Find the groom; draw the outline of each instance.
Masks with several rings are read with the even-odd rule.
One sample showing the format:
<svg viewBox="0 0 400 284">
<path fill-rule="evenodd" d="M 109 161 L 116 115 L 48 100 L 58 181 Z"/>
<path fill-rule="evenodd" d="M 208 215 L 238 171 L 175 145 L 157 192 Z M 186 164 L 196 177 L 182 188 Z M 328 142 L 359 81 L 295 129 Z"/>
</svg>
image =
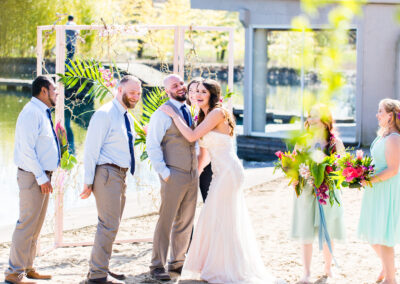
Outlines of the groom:
<svg viewBox="0 0 400 284">
<path fill-rule="evenodd" d="M 167 271 L 180 274 L 182 269 L 189 243 L 192 230 L 197 198 L 198 183 L 197 160 L 195 144 L 187 141 L 182 135 L 169 116 L 158 109 L 151 117 L 148 129 L 147 140 L 147 152 L 154 168 L 160 176 L 161 188 L 161 204 L 159 212 L 159 217 L 154 234 L 152 260 L 150 271 L 153 278 L 157 280 L 167 281 L 171 279 L 165 268 L 168 250 L 171 238 L 170 258 Z M 164 80 L 164 88 L 170 99 L 165 103 L 174 109 L 176 113 L 184 118 L 189 127 L 193 127 L 193 123 L 189 109 L 185 103 L 187 90 L 184 82 L 180 76 L 172 74 L 167 76 Z"/>
</svg>

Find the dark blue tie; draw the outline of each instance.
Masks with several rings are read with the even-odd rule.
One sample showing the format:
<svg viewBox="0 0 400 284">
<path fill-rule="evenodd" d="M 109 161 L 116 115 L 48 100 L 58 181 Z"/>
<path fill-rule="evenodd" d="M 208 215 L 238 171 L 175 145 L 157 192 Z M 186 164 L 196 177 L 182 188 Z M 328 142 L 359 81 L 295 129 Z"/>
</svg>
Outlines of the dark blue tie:
<svg viewBox="0 0 400 284">
<path fill-rule="evenodd" d="M 186 122 L 189 127 L 191 126 L 191 117 L 185 105 L 182 105 L 181 108 L 181 110 L 183 114 L 184 118 Z"/>
<path fill-rule="evenodd" d="M 61 164 L 60 163 L 60 156 L 61 158 L 59 144 L 58 139 L 55 132 L 53 122 L 52 123 L 51 110 L 49 109 L 46 110 L 47 114 L 48 118 L 49 118 L 53 134 L 54 137 L 56 142 L 58 153 L 58 161 L 57 165 Z"/>
<path fill-rule="evenodd" d="M 131 166 L 130 171 L 133 176 L 135 169 L 135 167 L 134 148 L 133 147 L 133 136 L 131 131 L 131 127 L 127 112 L 125 112 L 124 115 L 126 128 L 129 141 L 129 148 L 131 160 Z"/>
</svg>

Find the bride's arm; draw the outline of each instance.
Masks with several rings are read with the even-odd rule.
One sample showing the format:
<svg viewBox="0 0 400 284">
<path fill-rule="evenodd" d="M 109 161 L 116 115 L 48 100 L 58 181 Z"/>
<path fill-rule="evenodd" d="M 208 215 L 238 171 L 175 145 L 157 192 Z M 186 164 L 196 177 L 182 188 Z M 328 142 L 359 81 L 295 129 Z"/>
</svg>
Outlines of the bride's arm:
<svg viewBox="0 0 400 284">
<path fill-rule="evenodd" d="M 224 118 L 224 114 L 222 110 L 218 108 L 213 110 L 209 113 L 201 124 L 200 124 L 193 130 L 187 125 L 183 118 L 176 113 L 170 106 L 164 105 L 159 108 L 172 118 L 175 124 L 184 137 L 190 142 L 194 142 L 215 128 Z"/>
<path fill-rule="evenodd" d="M 210 158 L 207 149 L 205 148 L 200 147 L 200 152 L 198 156 L 198 171 L 199 175 L 200 175 L 206 166 L 210 163 Z"/>
</svg>

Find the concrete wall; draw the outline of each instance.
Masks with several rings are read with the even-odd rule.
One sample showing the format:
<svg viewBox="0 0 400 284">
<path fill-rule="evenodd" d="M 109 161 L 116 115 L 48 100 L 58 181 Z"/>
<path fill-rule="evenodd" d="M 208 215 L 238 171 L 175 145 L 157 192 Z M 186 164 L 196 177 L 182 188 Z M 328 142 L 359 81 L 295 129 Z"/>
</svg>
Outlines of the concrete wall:
<svg viewBox="0 0 400 284">
<path fill-rule="evenodd" d="M 364 16 L 359 25 L 359 30 L 358 43 L 360 46 L 358 50 L 358 62 L 360 63 L 357 70 L 357 75 L 360 82 L 357 87 L 357 122 L 361 124 L 361 140 L 362 144 L 366 145 L 370 144 L 376 135 L 376 131 L 378 127 L 375 115 L 377 111 L 379 101 L 384 98 L 396 98 L 395 85 L 399 78 L 396 79 L 396 49 L 397 42 L 400 36 L 400 25 L 395 19 L 394 14 L 396 6 L 392 5 L 368 4 L 364 9 Z"/>
</svg>

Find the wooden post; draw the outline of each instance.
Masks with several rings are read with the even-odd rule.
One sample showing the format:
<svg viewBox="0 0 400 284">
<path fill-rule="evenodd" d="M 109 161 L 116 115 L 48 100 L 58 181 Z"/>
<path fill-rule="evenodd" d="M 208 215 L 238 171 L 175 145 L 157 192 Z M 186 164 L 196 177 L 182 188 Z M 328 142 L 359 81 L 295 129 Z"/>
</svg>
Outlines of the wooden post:
<svg viewBox="0 0 400 284">
<path fill-rule="evenodd" d="M 42 59 L 43 51 L 42 34 L 42 30 L 38 25 L 37 30 L 37 45 L 36 49 L 37 61 L 37 76 L 42 75 L 42 67 L 43 57 Z"/>
<path fill-rule="evenodd" d="M 179 27 L 177 26 L 175 26 L 174 35 L 174 57 L 173 68 L 173 72 L 174 74 L 178 74 L 179 70 L 179 51 L 178 53 L 179 47 L 180 35 L 179 31 Z"/>
<path fill-rule="evenodd" d="M 58 247 L 62 246 L 63 242 L 63 195 L 64 197 L 63 185 L 61 185 L 56 187 L 55 198 L 55 246 Z M 56 26 L 56 74 L 61 73 L 63 74 L 65 70 L 65 57 L 66 53 L 65 46 L 65 26 Z M 56 76 L 58 92 L 57 102 L 56 106 L 55 123 L 61 122 L 61 125 L 64 125 L 64 88 L 62 83 L 58 82 L 59 76 Z M 55 174 L 59 174 L 59 172 Z"/>
<path fill-rule="evenodd" d="M 179 48 L 178 46 L 179 54 L 179 69 L 178 73 L 184 80 L 184 66 L 185 60 L 184 47 L 185 29 L 184 27 L 180 26 L 179 29 Z"/>
<path fill-rule="evenodd" d="M 228 87 L 231 92 L 233 91 L 234 83 L 234 33 L 233 29 L 230 29 L 229 31 L 229 35 L 228 54 L 229 57 L 228 62 Z M 232 102 L 231 97 L 228 102 L 228 107 L 232 112 Z"/>
</svg>

